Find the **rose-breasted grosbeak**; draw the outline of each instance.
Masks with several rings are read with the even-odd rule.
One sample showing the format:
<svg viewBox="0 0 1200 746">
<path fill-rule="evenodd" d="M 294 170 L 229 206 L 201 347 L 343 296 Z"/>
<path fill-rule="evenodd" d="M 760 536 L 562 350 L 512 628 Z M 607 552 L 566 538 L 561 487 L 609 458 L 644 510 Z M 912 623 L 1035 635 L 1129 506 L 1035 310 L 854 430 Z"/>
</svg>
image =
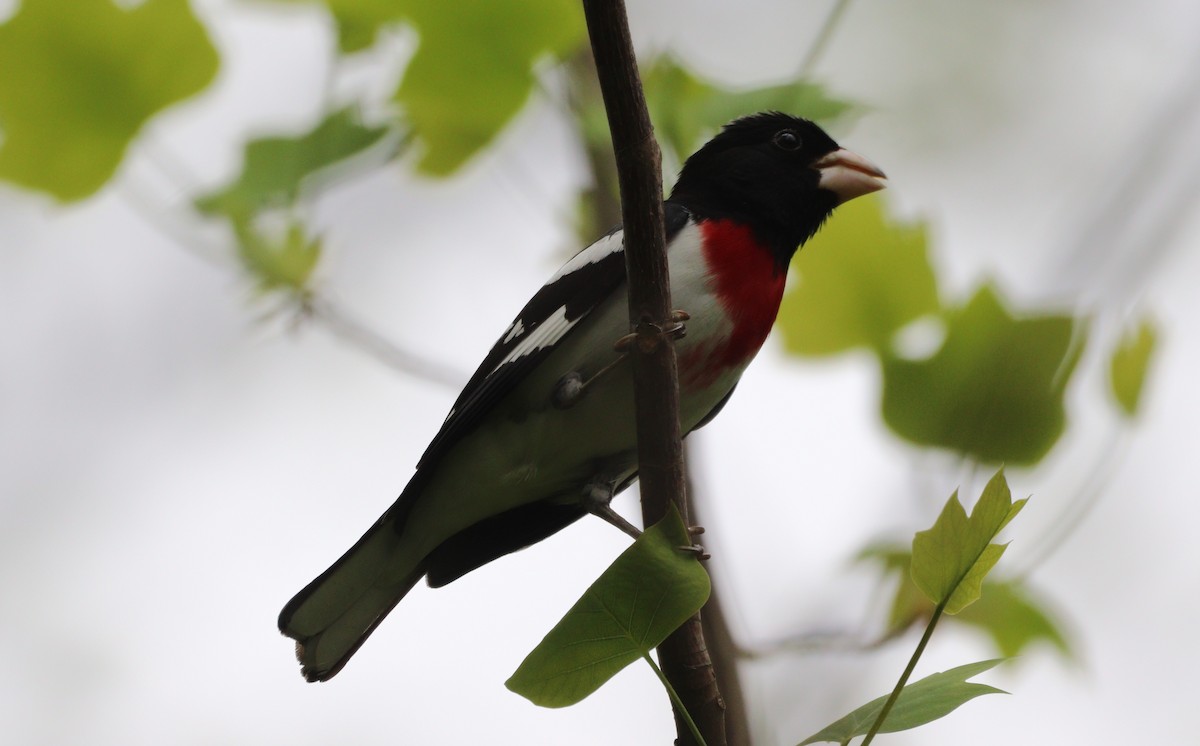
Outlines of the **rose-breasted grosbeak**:
<svg viewBox="0 0 1200 746">
<path fill-rule="evenodd" d="M 591 511 L 622 524 L 608 506 L 611 496 L 636 479 L 635 428 L 631 367 L 613 343 L 629 331 L 622 234 L 619 228 L 574 256 L 538 291 L 505 330 L 463 390 L 399 498 L 349 551 L 287 603 L 278 620 L 282 633 L 295 639 L 303 674 L 310 682 L 333 677 L 389 612 L 423 576 L 433 588 L 442 586 L 494 559 L 542 540 Z M 726 403 L 745 368 L 758 351 L 776 318 L 791 257 L 841 202 L 883 188 L 884 173 L 863 158 L 841 148 L 812 122 L 779 113 L 761 113 L 734 121 L 686 161 L 664 210 L 673 306 L 688 313 L 687 334 L 677 341 L 681 429 L 686 434 L 711 420 Z"/>
</svg>

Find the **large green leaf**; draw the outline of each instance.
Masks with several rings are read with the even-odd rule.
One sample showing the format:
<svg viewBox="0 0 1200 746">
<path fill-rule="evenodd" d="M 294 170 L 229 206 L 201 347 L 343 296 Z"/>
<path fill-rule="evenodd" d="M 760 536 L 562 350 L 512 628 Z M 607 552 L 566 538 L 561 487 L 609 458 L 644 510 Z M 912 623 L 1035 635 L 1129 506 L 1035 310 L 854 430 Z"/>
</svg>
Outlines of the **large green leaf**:
<svg viewBox="0 0 1200 746">
<path fill-rule="evenodd" d="M 643 73 L 643 84 L 648 106 L 658 139 L 682 160 L 724 125 L 735 118 L 760 111 L 776 110 L 827 123 L 850 111 L 851 104 L 831 97 L 818 83 L 801 82 L 751 89 L 734 89 L 699 78 L 684 67 L 673 56 L 664 55 L 657 58 Z"/>
<path fill-rule="evenodd" d="M 420 170 L 433 175 L 449 175 L 491 141 L 525 103 L 535 83 L 535 68 L 544 58 L 566 56 L 585 41 L 585 29 L 579 3 L 562 0 L 396 0 L 420 37 L 418 48 L 395 95 L 421 143 Z"/>
<path fill-rule="evenodd" d="M 907 360 L 891 354 L 883 357 L 884 386 L 882 408 L 885 422 L 901 437 L 919 444 L 946 448 L 983 462 L 1028 464 L 1041 460 L 1061 435 L 1065 421 L 1063 394 L 1082 349 L 1083 332 L 1074 344 L 1075 320 L 1067 315 L 1033 315 L 1014 319 L 991 286 L 983 286 L 964 308 L 947 312 L 945 343 L 929 360 Z"/>
<path fill-rule="evenodd" d="M 165 107 L 200 92 L 213 80 L 218 67 L 218 54 L 185 0 L 149 0 L 130 9 L 122 9 L 109 0 L 23 0 L 15 16 L 0 28 L 0 177 L 48 193 L 63 201 L 80 200 L 98 191 L 114 174 L 130 142 L 149 118 Z"/>
<path fill-rule="evenodd" d="M 385 128 L 363 126 L 352 107 L 331 114 L 311 131 L 297 137 L 273 137 L 254 140 L 246 145 L 242 174 L 226 188 L 196 200 L 197 209 L 210 213 L 218 213 L 237 218 L 245 218 L 265 208 L 285 206 L 294 201 L 307 178 L 333 164 L 359 153 L 377 143 L 389 131 Z"/>
<path fill-rule="evenodd" d="M 691 544 L 690 535 L 675 510 L 647 531 L 602 574 L 523 662 L 506 683 L 507 688 L 544 707 L 564 707 L 581 701 L 631 662 L 649 655 L 650 651 L 703 606 L 711 590 L 708 575 L 693 553 L 679 549 Z"/>
<path fill-rule="evenodd" d="M 1157 336 L 1155 327 L 1149 320 L 1143 319 L 1137 326 L 1124 334 L 1112 357 L 1110 367 L 1110 381 L 1113 393 L 1123 413 L 1129 417 L 1134 416 L 1137 412 L 1150 360 L 1156 344 Z"/>
<path fill-rule="evenodd" d="M 934 604 L 945 604 L 945 613 L 956 614 L 979 598 L 983 579 L 1003 554 L 1005 546 L 991 543 L 997 534 L 1023 507 L 1027 500 L 1023 499 L 1013 502 L 1003 471 L 998 471 L 988 483 L 969 518 L 955 493 L 951 496 L 933 527 L 917 533 L 913 541 L 911 575 L 914 582 Z"/>
<path fill-rule="evenodd" d="M 987 685 L 966 682 L 970 678 L 994 667 L 1003 660 L 997 659 L 969 664 L 931 675 L 904 687 L 900 695 L 879 732 L 888 733 L 910 729 L 940 719 L 971 699 L 987 694 L 1007 692 Z M 884 695 L 862 706 L 803 741 L 799 745 L 828 742 L 847 744 L 853 739 L 866 734 L 879 715 L 889 695 Z"/>
<path fill-rule="evenodd" d="M 922 224 L 899 224 L 887 218 L 881 198 L 860 198 L 838 208 L 832 219 L 798 256 L 793 265 L 797 273 L 783 299 L 778 325 L 788 350 L 801 355 L 829 355 L 860 346 L 872 348 L 883 354 L 889 349 L 896 332 L 918 318 L 938 312 L 939 302 L 935 275 L 928 259 L 926 230 Z"/>
</svg>

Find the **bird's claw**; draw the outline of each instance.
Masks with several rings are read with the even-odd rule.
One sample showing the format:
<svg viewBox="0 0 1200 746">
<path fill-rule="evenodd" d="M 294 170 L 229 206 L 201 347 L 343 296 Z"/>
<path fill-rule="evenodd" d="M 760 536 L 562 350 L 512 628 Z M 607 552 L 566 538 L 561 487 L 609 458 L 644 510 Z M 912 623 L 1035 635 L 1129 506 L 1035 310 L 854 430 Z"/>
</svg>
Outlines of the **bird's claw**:
<svg viewBox="0 0 1200 746">
<path fill-rule="evenodd" d="M 688 546 L 680 546 L 676 547 L 679 551 L 692 554 L 700 561 L 708 560 L 711 556 L 701 544 L 693 544 Z M 700 526 L 689 526 L 687 530 L 689 537 L 696 537 L 705 533 L 704 527 Z"/>
<path fill-rule="evenodd" d="M 667 323 L 664 327 L 644 319 L 639 322 L 635 331 L 619 338 L 614 345 L 614 349 L 619 352 L 626 352 L 636 343 L 640 352 L 644 354 L 649 354 L 658 348 L 664 338 L 669 338 L 674 341 L 683 338 L 686 334 L 686 327 L 685 322 L 690 318 L 690 314 L 682 310 L 675 310 L 670 313 Z"/>
</svg>

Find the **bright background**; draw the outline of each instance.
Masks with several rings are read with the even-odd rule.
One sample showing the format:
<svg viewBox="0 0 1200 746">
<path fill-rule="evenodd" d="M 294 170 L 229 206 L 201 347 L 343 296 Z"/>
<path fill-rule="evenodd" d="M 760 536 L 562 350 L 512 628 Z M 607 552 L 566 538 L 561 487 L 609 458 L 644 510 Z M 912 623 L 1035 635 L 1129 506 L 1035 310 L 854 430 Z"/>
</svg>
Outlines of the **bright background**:
<svg viewBox="0 0 1200 746">
<path fill-rule="evenodd" d="M 274 622 L 282 603 L 351 544 L 396 495 L 455 392 L 398 375 L 316 327 L 294 329 L 253 298 L 249 282 L 197 227 L 191 247 L 158 230 L 176 219 L 145 206 L 173 201 L 145 176 L 153 153 L 170 152 L 208 190 L 234 175 L 247 136 L 311 126 L 334 45 L 327 19 L 317 10 L 206 0 L 194 2 L 225 60 L 215 87 L 153 121 L 114 186 L 71 208 L 6 187 L 0 190 L 0 631 L 0 724 L 11 743 L 573 743 L 668 743 L 673 730 L 659 686 L 645 667 L 633 666 L 580 706 L 547 712 L 506 691 L 502 681 L 627 540 L 591 520 L 435 593 L 418 588 L 333 683 L 304 685 Z M 864 0 L 852 4 L 816 73 L 834 92 L 872 107 L 840 141 L 882 165 L 892 179 L 887 199 L 895 212 L 930 222 L 936 263 L 954 294 L 991 275 L 1016 301 L 1107 309 L 1110 323 L 1131 310 L 1152 312 L 1163 334 L 1142 414 L 1132 431 L 1120 433 L 1100 375 L 1080 376 L 1069 392 L 1069 435 L 1038 471 L 1009 470 L 1014 493 L 1035 497 L 1009 533 L 1014 542 L 1001 566 L 1021 567 L 1023 544 L 1051 521 L 1065 496 L 1096 478 L 1103 498 L 1083 527 L 1032 576 L 1068 624 L 1079 659 L 1070 663 L 1045 650 L 981 677 L 1016 696 L 982 698 L 919 732 L 886 737 L 887 744 L 1184 743 L 1192 739 L 1197 682 L 1200 555 L 1193 538 L 1200 514 L 1191 462 L 1197 452 L 1200 279 L 1200 7 L 1189 1 L 982 3 Z M 923 528 L 955 485 L 976 494 L 983 477 L 918 453 L 880 426 L 877 371 L 866 355 L 802 364 L 770 342 L 720 419 L 694 441 L 713 562 L 741 637 L 756 646 L 802 632 L 854 632 L 864 621 L 873 577 L 847 560 L 883 527 Z M 319 286 L 386 336 L 466 372 L 576 241 L 564 217 L 585 174 L 566 119 L 545 101 L 534 101 L 487 153 L 447 183 L 419 179 L 398 168 L 331 194 L 317 205 L 328 248 Z M 629 10 L 641 50 L 673 50 L 714 79 L 757 85 L 793 76 L 827 7 L 820 3 L 634 1 Z M 852 707 L 890 688 L 916 641 L 908 638 L 875 654 L 784 655 L 746 665 L 746 687 L 761 744 L 793 744 Z M 936 636 L 918 675 L 991 656 L 979 637 L 951 630 Z M 1145 162 L 1155 166 L 1137 186 L 1145 201 L 1103 211 L 1106 195 Z M 632 492 L 617 507 L 633 514 Z"/>
</svg>

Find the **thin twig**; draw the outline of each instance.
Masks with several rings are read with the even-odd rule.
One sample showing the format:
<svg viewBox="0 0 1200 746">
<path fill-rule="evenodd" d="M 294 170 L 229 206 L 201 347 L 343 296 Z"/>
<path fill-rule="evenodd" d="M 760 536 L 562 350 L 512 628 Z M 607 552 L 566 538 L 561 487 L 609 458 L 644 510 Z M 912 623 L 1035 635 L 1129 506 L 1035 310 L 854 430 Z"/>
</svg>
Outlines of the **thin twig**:
<svg viewBox="0 0 1200 746">
<path fill-rule="evenodd" d="M 317 295 L 310 295 L 303 300 L 302 309 L 307 316 L 322 323 L 327 330 L 337 338 L 360 349 L 397 372 L 454 389 L 460 388 L 467 381 L 467 375 L 461 371 L 395 344 L 352 316 L 328 299 Z"/>
<path fill-rule="evenodd" d="M 810 46 L 808 51 L 800 66 L 798 77 L 803 79 L 811 77 L 817 63 L 823 54 L 836 28 L 851 0 L 836 0 L 821 27 Z"/>
</svg>

